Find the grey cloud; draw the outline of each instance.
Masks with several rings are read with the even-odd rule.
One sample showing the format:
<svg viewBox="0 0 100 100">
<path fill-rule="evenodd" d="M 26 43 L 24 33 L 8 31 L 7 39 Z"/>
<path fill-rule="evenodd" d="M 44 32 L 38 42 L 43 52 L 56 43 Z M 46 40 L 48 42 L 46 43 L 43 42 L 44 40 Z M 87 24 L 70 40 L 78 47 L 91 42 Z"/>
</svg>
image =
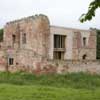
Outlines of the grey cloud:
<svg viewBox="0 0 100 100">
<path fill-rule="evenodd" d="M 25 17 L 28 16 L 41 13 L 46 14 L 50 19 L 51 24 L 62 26 L 68 27 L 83 28 L 88 29 L 90 27 L 95 27 L 99 28 L 99 22 L 100 10 L 98 10 L 96 16 L 91 22 L 87 22 L 83 24 L 80 23 L 79 20 L 78 20 L 82 13 L 85 13 L 87 10 L 87 8 L 89 4 L 92 0 L 0 0 L 0 27 L 3 27 L 7 21 L 14 20 L 14 19 L 18 19 L 25 16 Z"/>
</svg>

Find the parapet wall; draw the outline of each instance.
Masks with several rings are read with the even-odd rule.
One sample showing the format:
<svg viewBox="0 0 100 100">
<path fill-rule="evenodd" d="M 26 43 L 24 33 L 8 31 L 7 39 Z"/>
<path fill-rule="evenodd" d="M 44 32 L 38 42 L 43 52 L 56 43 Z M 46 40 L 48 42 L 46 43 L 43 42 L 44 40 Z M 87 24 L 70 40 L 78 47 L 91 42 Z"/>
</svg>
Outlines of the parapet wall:
<svg viewBox="0 0 100 100">
<path fill-rule="evenodd" d="M 38 14 L 40 15 L 37 15 L 26 17 L 12 21 L 8 22 L 7 25 L 9 25 L 21 22 L 21 21 L 26 22 L 39 19 L 45 19 L 47 22 L 48 23 L 50 24 L 47 16 L 42 14 Z"/>
</svg>

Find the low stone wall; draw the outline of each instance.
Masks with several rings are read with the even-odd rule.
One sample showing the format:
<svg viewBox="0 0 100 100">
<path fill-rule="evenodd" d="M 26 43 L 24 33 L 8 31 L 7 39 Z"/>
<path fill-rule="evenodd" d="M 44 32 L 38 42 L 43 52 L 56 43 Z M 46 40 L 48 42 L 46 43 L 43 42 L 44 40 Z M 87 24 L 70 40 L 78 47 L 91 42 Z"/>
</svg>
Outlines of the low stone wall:
<svg viewBox="0 0 100 100">
<path fill-rule="evenodd" d="M 56 60 L 52 61 L 48 60 L 49 61 L 42 61 L 40 62 L 36 61 L 33 66 L 20 66 L 22 65 L 18 66 L 20 65 L 16 66 L 18 65 L 14 66 L 9 66 L 9 71 L 13 72 L 18 71 L 22 71 L 38 74 L 50 74 L 57 73 L 62 74 L 76 72 L 86 72 L 92 74 L 100 74 L 100 62 L 99 60 L 95 61 L 56 61 L 58 60 L 54 61 Z"/>
<path fill-rule="evenodd" d="M 4 50 L 2 50 L 4 49 L 0 50 L 0 71 L 8 71 L 12 72 L 21 71 L 33 73 L 38 74 L 50 74 L 57 73 L 62 74 L 76 72 L 87 72 L 93 74 L 100 74 L 100 60 L 87 60 L 85 61 L 81 60 L 83 61 L 79 60 L 81 61 L 76 60 L 75 62 L 75 60 L 71 61 L 73 60 L 70 61 L 66 60 L 68 61 L 54 60 L 49 60 L 39 59 L 40 57 L 39 58 L 33 57 L 35 59 L 31 59 L 31 62 L 30 62 L 25 58 L 27 60 L 24 60 L 29 62 L 25 63 L 27 62 L 23 63 L 19 63 L 21 62 L 19 60 L 18 63 L 15 62 L 15 64 L 10 66 L 8 66 L 7 61 L 7 60 Z M 30 57 L 30 56 L 28 56 L 28 60 Z M 26 54 L 25 52 L 24 54 Z M 27 54 L 29 55 L 29 53 Z M 18 58 L 19 59 L 19 55 Z M 16 59 L 17 61 L 17 58 Z"/>
</svg>

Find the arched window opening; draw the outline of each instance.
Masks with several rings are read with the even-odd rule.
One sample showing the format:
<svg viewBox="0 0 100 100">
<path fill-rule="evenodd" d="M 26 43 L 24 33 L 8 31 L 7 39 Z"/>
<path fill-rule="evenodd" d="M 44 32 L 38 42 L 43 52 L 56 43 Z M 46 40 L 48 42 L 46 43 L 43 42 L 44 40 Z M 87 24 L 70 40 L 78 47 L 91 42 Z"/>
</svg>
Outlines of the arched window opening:
<svg viewBox="0 0 100 100">
<path fill-rule="evenodd" d="M 7 64 L 12 65 L 14 64 L 14 59 L 13 58 L 9 58 L 9 63 Z"/>
<path fill-rule="evenodd" d="M 87 56 L 85 53 L 82 57 L 83 60 L 86 60 Z"/>
</svg>

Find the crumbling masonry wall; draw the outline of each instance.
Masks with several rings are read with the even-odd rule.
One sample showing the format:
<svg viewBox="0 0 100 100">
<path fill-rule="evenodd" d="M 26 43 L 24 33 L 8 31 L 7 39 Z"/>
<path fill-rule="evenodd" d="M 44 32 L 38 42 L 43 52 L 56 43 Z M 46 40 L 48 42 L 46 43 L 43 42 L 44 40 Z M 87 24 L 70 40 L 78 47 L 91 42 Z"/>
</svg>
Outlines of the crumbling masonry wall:
<svg viewBox="0 0 100 100">
<path fill-rule="evenodd" d="M 19 20 L 12 22 L 8 23 L 5 27 L 4 37 L 4 41 L 6 48 L 10 47 L 17 50 L 18 49 L 27 49 L 32 50 L 38 54 L 44 56 L 46 56 L 45 52 L 48 51 L 44 49 L 47 49 L 48 41 L 48 36 L 50 32 L 49 27 L 50 27 L 49 25 L 49 21 L 47 17 L 42 15 L 37 15 L 39 16 L 35 15 L 37 16 L 33 16 Z M 22 44 L 22 34 L 25 33 L 26 33 L 26 44 Z M 16 37 L 15 46 L 13 46 L 12 35 L 15 35 Z"/>
<path fill-rule="evenodd" d="M 39 74 L 44 73 L 58 73 L 77 72 L 81 72 L 79 71 L 85 72 L 96 73 L 100 73 L 100 62 L 98 61 L 96 61 L 96 34 L 95 30 L 83 30 L 70 28 L 66 28 L 55 26 L 50 26 L 50 23 L 48 17 L 40 14 L 40 15 L 31 16 L 29 17 L 18 20 L 13 21 L 6 24 L 4 30 L 4 39 L 3 43 L 0 44 L 1 45 L 0 52 L 0 71 L 9 71 L 13 72 L 18 71 L 22 71 Z M 64 60 L 55 60 L 54 57 L 53 53 L 54 51 L 54 35 L 56 34 L 61 35 L 65 35 L 66 37 Z M 83 46 L 83 37 L 86 37 L 86 46 Z M 13 63 L 11 66 L 9 63 L 9 58 L 13 58 Z M 26 39 L 25 43 L 23 43 L 23 35 L 24 35 Z M 82 58 L 84 54 L 86 54 L 86 58 L 84 61 Z"/>
<path fill-rule="evenodd" d="M 49 42 L 50 26 L 49 21 L 47 17 L 43 15 L 34 15 L 36 16 L 27 17 L 29 18 L 24 18 L 20 20 L 15 21 L 7 23 L 5 27 L 4 34 L 4 43 L 6 50 L 6 52 L 8 56 L 8 58 L 10 57 L 11 59 L 11 56 L 14 60 L 14 64 L 11 66 L 17 66 L 15 65 L 24 66 L 33 66 L 34 61 L 39 61 L 45 59 L 47 59 L 48 55 L 48 51 L 49 47 L 48 47 Z M 23 44 L 22 42 L 23 34 L 26 34 L 26 43 Z M 15 41 L 13 41 L 13 34 L 15 37 Z"/>
</svg>

